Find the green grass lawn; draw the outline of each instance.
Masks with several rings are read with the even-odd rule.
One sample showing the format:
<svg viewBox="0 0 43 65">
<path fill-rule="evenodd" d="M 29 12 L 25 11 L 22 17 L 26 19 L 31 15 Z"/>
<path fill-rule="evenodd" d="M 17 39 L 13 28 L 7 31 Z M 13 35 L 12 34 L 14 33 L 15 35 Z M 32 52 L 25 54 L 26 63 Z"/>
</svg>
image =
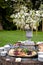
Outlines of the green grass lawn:
<svg viewBox="0 0 43 65">
<path fill-rule="evenodd" d="M 16 43 L 17 41 L 26 40 L 27 38 L 26 39 L 26 35 L 25 31 L 15 30 L 17 31 L 0 31 L 0 46 L 4 46 L 3 45 L 11 43 L 12 44 Z M 33 35 L 32 40 L 36 42 L 39 41 L 43 41 L 43 32 L 37 32 L 37 36 L 36 37 L 36 32 L 33 32 Z"/>
</svg>

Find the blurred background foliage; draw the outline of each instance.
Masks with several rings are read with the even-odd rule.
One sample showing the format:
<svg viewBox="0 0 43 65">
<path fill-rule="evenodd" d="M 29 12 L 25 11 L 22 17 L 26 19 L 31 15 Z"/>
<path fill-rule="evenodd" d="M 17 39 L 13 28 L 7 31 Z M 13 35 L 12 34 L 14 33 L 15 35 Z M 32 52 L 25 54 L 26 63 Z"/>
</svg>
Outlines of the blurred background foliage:
<svg viewBox="0 0 43 65">
<path fill-rule="evenodd" d="M 16 30 L 17 29 L 15 25 L 14 23 L 13 25 L 12 18 L 11 20 L 10 15 L 14 13 L 14 14 L 18 12 L 19 10 L 20 12 L 20 8 L 22 4 L 23 5 L 27 7 L 28 9 L 28 13 L 29 11 L 29 10 L 33 9 L 38 10 L 39 9 L 43 9 L 43 0 L 0 0 L 0 21 L 3 27 L 3 29 L 8 30 L 14 30 L 15 29 Z"/>
</svg>

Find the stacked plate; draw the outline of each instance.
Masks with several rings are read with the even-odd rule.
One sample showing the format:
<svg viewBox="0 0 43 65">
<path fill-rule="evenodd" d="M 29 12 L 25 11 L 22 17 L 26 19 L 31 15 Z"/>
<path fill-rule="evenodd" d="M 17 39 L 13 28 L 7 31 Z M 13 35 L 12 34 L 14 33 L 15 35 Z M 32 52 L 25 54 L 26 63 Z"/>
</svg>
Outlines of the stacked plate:
<svg viewBox="0 0 43 65">
<path fill-rule="evenodd" d="M 39 49 L 38 56 L 38 60 L 43 62 L 43 41 L 39 41 L 41 42 L 37 42 L 38 46 L 38 51 Z"/>
<path fill-rule="evenodd" d="M 38 52 L 38 60 L 43 62 L 43 52 Z"/>
<path fill-rule="evenodd" d="M 4 49 L 4 47 L 0 47 L 0 55 L 1 57 L 1 53 Z"/>
<path fill-rule="evenodd" d="M 4 50 L 4 47 L 0 47 L 0 52 Z"/>
</svg>

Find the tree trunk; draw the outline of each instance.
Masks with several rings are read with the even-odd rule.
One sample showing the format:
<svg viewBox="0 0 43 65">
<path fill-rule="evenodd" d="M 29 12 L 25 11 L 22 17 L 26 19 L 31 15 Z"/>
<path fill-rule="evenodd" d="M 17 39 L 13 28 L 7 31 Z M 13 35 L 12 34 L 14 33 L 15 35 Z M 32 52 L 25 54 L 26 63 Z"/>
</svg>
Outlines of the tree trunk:
<svg viewBox="0 0 43 65">
<path fill-rule="evenodd" d="M 43 31 L 43 18 L 42 20 L 42 33 Z"/>
<path fill-rule="evenodd" d="M 2 17 L 0 15 L 0 30 L 3 30 L 3 27 L 1 23 L 2 21 Z"/>
<path fill-rule="evenodd" d="M 3 29 L 1 22 L 0 23 L 0 30 L 4 30 Z"/>
</svg>

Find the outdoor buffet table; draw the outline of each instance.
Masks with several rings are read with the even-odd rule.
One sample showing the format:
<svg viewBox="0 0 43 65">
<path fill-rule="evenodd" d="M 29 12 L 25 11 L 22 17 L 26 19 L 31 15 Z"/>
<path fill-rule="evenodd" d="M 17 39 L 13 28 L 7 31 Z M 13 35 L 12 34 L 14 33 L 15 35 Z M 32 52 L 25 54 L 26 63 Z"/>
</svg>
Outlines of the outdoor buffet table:
<svg viewBox="0 0 43 65">
<path fill-rule="evenodd" d="M 20 62 L 15 62 L 15 57 L 0 57 L 0 65 L 43 65 L 43 62 L 41 62 L 37 60 L 33 60 L 28 58 L 26 61 L 26 58 L 23 58 L 25 59 Z M 7 60 L 8 59 L 10 60 Z"/>
<path fill-rule="evenodd" d="M 12 45 L 14 46 L 9 45 L 11 46 L 8 45 L 4 46 L 4 50 L 3 47 L 0 47 L 0 53 L 1 51 L 0 56 L 0 65 L 43 65 L 43 51 L 42 53 L 38 51 L 38 46 L 41 48 L 41 51 L 43 50 L 42 48 L 43 48 L 43 44 L 37 46 L 37 45 L 21 45 L 21 43 L 19 43 L 19 48 L 18 46 L 18 42 L 17 45 Z M 21 61 L 18 61 L 17 59 L 19 58 L 19 60 L 21 59 Z M 29 50 L 32 49 L 31 51 Z M 6 53 L 6 51 L 7 51 L 7 52 Z M 12 54 L 13 54 L 13 55 L 12 56 Z M 40 61 L 39 62 L 39 60 L 40 60 Z M 41 47 L 40 47 L 40 46 L 41 46 Z"/>
</svg>

